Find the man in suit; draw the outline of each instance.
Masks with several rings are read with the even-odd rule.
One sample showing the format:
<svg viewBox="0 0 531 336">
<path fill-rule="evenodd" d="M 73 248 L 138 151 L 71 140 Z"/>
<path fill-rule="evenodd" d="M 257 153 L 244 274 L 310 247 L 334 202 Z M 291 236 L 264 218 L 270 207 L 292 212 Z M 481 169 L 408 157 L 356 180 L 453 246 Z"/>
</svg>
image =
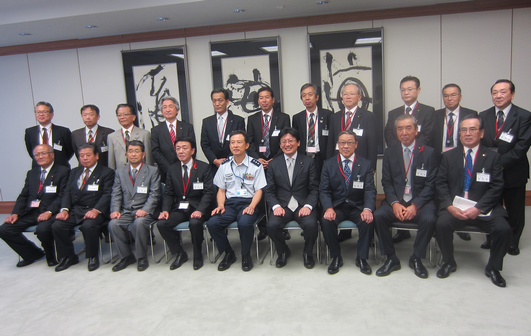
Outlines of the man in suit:
<svg viewBox="0 0 531 336">
<path fill-rule="evenodd" d="M 267 202 L 271 210 L 267 227 L 269 234 L 275 245 L 278 255 L 276 267 L 281 268 L 286 265 L 291 252 L 285 241 L 283 230 L 288 222 L 295 220 L 303 230 L 305 242 L 303 254 L 304 266 L 309 269 L 314 268 L 313 248 L 318 235 L 317 215 L 318 189 L 318 179 L 315 161 L 303 154 L 297 152 L 300 145 L 300 139 L 299 132 L 293 128 L 284 128 L 280 133 L 280 146 L 284 154 L 273 159 L 270 163 L 266 174 L 267 178 L 267 184 L 265 191 Z"/>
<path fill-rule="evenodd" d="M 82 144 L 89 142 L 94 142 L 98 146 L 100 153 L 99 163 L 105 166 L 108 166 L 108 151 L 109 149 L 107 136 L 115 131 L 109 128 L 98 125 L 98 122 L 100 118 L 100 111 L 97 106 L 89 104 L 90 105 L 84 105 L 81 109 L 81 116 L 86 127 L 76 130 L 72 132 L 72 146 L 76 154 L 76 158 L 79 160 L 78 154 L 76 148 Z"/>
<path fill-rule="evenodd" d="M 126 143 L 131 140 L 139 140 L 144 143 L 146 156 L 144 162 L 149 165 L 153 165 L 154 163 L 151 151 L 151 147 L 150 132 L 135 126 L 134 122 L 136 119 L 136 111 L 134 106 L 126 103 L 117 105 L 116 114 L 118 121 L 122 127 L 120 130 L 108 135 L 108 141 L 109 149 L 108 160 L 109 168 L 116 170 L 127 165 L 126 148 Z"/>
<path fill-rule="evenodd" d="M 247 272 L 253 268 L 250 252 L 254 229 L 253 224 L 257 219 L 259 210 L 256 209 L 262 196 L 262 190 L 266 185 L 266 179 L 262 165 L 259 160 L 250 157 L 246 152 L 249 147 L 249 138 L 245 131 L 237 130 L 230 133 L 230 147 L 233 155 L 225 160 L 218 170 L 214 178 L 214 184 L 219 188 L 217 194 L 217 206 L 211 213 L 212 217 L 207 222 L 208 229 L 218 248 L 220 254 L 225 253 L 224 257 L 218 266 L 218 271 L 226 271 L 236 260 L 235 253 L 231 247 L 227 237 L 226 229 L 232 222 L 237 221 L 240 235 L 242 260 L 242 270 Z"/>
<path fill-rule="evenodd" d="M 506 287 L 506 282 L 500 273 L 503 263 L 503 259 L 511 240 L 511 229 L 505 218 L 507 214 L 500 201 L 503 190 L 503 176 L 500 155 L 480 144 L 481 139 L 485 132 L 482 121 L 479 116 L 468 116 L 460 123 L 460 138 L 462 145 L 442 154 L 436 184 L 437 195 L 440 203 L 439 214 L 436 224 L 436 236 L 437 242 L 441 249 L 443 264 L 436 274 L 440 278 L 446 278 L 457 269 L 453 248 L 453 232 L 460 229 L 466 225 L 474 225 L 489 233 L 492 238 L 492 246 L 489 260 L 485 269 L 485 273 L 496 286 Z"/>
<path fill-rule="evenodd" d="M 196 143 L 194 138 L 188 137 L 177 138 L 175 149 L 179 160 L 169 168 L 163 197 L 162 211 L 158 218 L 159 220 L 157 225 L 160 233 L 168 245 L 171 252 L 177 256 L 170 267 L 170 271 L 176 269 L 189 259 L 181 244 L 181 233 L 174 230 L 175 226 L 185 221 L 189 221 L 189 227 L 192 239 L 193 249 L 193 269 L 198 270 L 203 266 L 202 243 L 204 239 L 203 232 L 203 226 L 210 214 L 211 204 L 214 197 L 211 170 L 208 164 L 193 158 L 196 152 Z"/>
<path fill-rule="evenodd" d="M 116 170 L 113 188 L 112 188 L 109 230 L 118 249 L 118 253 L 121 260 L 111 269 L 115 272 L 120 271 L 138 260 L 137 271 L 145 271 L 149 266 L 147 255 L 147 247 L 149 243 L 149 235 L 150 229 L 149 224 L 155 220 L 160 198 L 160 176 L 157 168 L 143 164 L 145 153 L 145 146 L 141 141 L 131 140 L 127 145 L 127 156 L 129 164 Z M 130 237 L 134 238 L 135 243 L 136 259 L 132 252 Z"/>
<path fill-rule="evenodd" d="M 210 163 L 213 176 L 223 161 L 230 155 L 229 134 L 234 130 L 245 130 L 245 122 L 243 118 L 235 115 L 226 108 L 230 102 L 228 90 L 222 89 L 216 89 L 211 92 L 211 98 L 215 114 L 203 119 L 201 131 L 201 145 L 203 152 Z"/>
<path fill-rule="evenodd" d="M 482 140 L 482 145 L 491 148 L 499 153 L 503 172 L 504 185 L 502 199 L 509 215 L 508 221 L 512 229 L 513 235 L 508 251 L 511 256 L 520 254 L 519 243 L 525 224 L 525 206 L 526 186 L 529 176 L 529 164 L 527 153 L 531 144 L 531 115 L 529 111 L 512 104 L 515 93 L 515 86 L 510 80 L 500 79 L 491 88 L 492 99 L 494 106 L 479 114 L 483 121 L 485 128 L 485 134 Z M 491 245 L 489 238 L 481 247 L 490 249 Z"/>
<path fill-rule="evenodd" d="M 325 240 L 330 250 L 332 261 L 328 268 L 328 274 L 336 274 L 343 264 L 337 232 L 338 224 L 345 220 L 351 220 L 358 226 L 359 234 L 356 262 L 362 273 L 370 275 L 373 271 L 367 261 L 369 254 L 369 249 L 374 233 L 372 225 L 376 196 L 376 189 L 374 183 L 374 174 L 371 163 L 372 162 L 354 153 L 358 143 L 356 134 L 349 129 L 340 133 L 337 141 L 339 152 L 337 156 L 328 159 L 324 162 L 320 185 L 320 200 L 325 212 L 321 224 Z"/>
<path fill-rule="evenodd" d="M 88 261 L 88 270 L 93 271 L 99 268 L 99 262 L 98 253 L 99 249 L 98 240 L 101 234 L 102 228 L 109 218 L 109 209 L 114 178 L 115 174 L 113 170 L 98 163 L 98 147 L 93 143 L 87 143 L 77 147 L 80 160 L 80 166 L 75 168 L 71 171 L 61 204 L 60 213 L 56 215 L 56 221 L 52 224 L 52 229 L 60 262 L 56 268 L 56 272 L 63 271 L 80 261 L 74 250 L 71 233 L 76 226 L 80 226 L 86 246 L 86 257 Z"/>
<path fill-rule="evenodd" d="M 40 144 L 47 144 L 53 148 L 55 157 L 54 162 L 56 164 L 65 166 L 70 169 L 70 165 L 69 161 L 74 153 L 72 146 L 71 133 L 68 128 L 52 124 L 52 120 L 54 116 L 54 111 L 53 107 L 50 103 L 41 101 L 36 104 L 35 111 L 35 116 L 39 125 L 28 128 L 25 131 L 25 142 L 28 154 L 32 157 L 32 168 L 38 168 L 39 166 L 36 160 L 33 156 L 33 151 L 36 146 Z"/>
<path fill-rule="evenodd" d="M 39 167 L 28 171 L 23 189 L 17 199 L 11 215 L 4 220 L 4 224 L 0 226 L 0 236 L 13 250 L 19 254 L 22 260 L 17 263 L 16 267 L 23 267 L 31 264 L 46 255 L 47 264 L 51 267 L 57 264 L 51 226 L 61 206 L 61 199 L 65 189 L 69 173 L 69 169 L 64 166 L 54 164 L 54 151 L 48 144 L 35 146 L 33 153 L 34 157 Z M 26 238 L 22 232 L 33 225 L 37 225 L 36 233 L 41 242 L 44 251 Z"/>
<path fill-rule="evenodd" d="M 400 83 L 400 87 L 401 97 L 404 103 L 404 105 L 392 110 L 388 114 L 387 123 L 384 130 L 384 137 L 388 148 L 400 142 L 398 140 L 394 127 L 395 121 L 399 115 L 406 114 L 413 114 L 417 120 L 419 128 L 417 138 L 421 144 L 432 146 L 432 135 L 434 124 L 434 113 L 435 109 L 433 107 L 422 104 L 418 102 L 418 96 L 421 92 L 420 81 L 417 77 L 411 76 L 405 76 Z"/>
<path fill-rule="evenodd" d="M 160 109 L 166 120 L 153 128 L 151 132 L 151 146 L 154 160 L 157 164 L 161 174 L 161 180 L 164 184 L 169 167 L 179 160 L 178 159 L 174 148 L 176 138 L 181 137 L 191 137 L 195 140 L 195 133 L 192 125 L 184 121 L 177 121 L 177 115 L 179 111 L 179 103 L 174 97 L 167 96 L 162 98 L 160 104 Z"/>
<path fill-rule="evenodd" d="M 428 278 L 428 272 L 420 260 L 425 257 L 427 246 L 434 234 L 436 218 L 436 207 L 434 202 L 435 192 L 435 181 L 438 165 L 438 161 L 433 148 L 417 143 L 416 138 L 418 131 L 415 117 L 411 115 L 400 115 L 396 121 L 396 131 L 401 143 L 387 149 L 384 156 L 382 171 L 382 184 L 385 194 L 385 198 L 374 214 L 374 221 L 375 229 L 380 241 L 382 254 L 387 256 L 387 259 L 381 268 L 376 272 L 376 276 L 387 276 L 392 272 L 401 268 L 400 261 L 395 253 L 390 227 L 394 221 L 411 222 L 418 224 L 418 229 L 413 252 L 409 260 L 409 265 L 414 271 L 415 275 L 421 278 Z"/>
<path fill-rule="evenodd" d="M 292 126 L 299 132 L 301 144 L 298 149 L 298 153 L 313 158 L 316 164 L 317 174 L 319 179 L 323 163 L 326 159 L 328 142 L 330 130 L 330 119 L 333 113 L 326 109 L 318 109 L 317 104 L 320 97 L 318 88 L 313 83 L 307 83 L 302 86 L 300 91 L 301 99 L 306 109 L 294 115 L 292 119 Z"/>
</svg>

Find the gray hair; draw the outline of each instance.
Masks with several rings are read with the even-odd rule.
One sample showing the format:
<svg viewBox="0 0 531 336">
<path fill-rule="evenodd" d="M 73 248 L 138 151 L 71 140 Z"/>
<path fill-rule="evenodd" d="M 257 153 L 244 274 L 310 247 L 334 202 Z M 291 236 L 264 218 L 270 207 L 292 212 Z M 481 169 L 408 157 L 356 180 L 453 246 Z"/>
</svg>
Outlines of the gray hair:
<svg viewBox="0 0 531 336">
<path fill-rule="evenodd" d="M 165 101 L 170 100 L 173 102 L 177 110 L 180 110 L 180 106 L 179 103 L 176 98 L 170 96 L 166 96 L 166 97 L 161 98 L 159 105 L 159 109 L 162 110 L 162 106 Z"/>
<path fill-rule="evenodd" d="M 359 95 L 362 95 L 362 90 L 360 85 L 354 82 L 347 82 L 343 87 L 341 91 L 341 94 L 343 94 L 344 90 L 346 87 L 351 85 L 356 87 L 358 96 Z"/>
<path fill-rule="evenodd" d="M 395 130 L 397 127 L 398 121 L 404 120 L 406 119 L 410 119 L 413 121 L 415 128 L 419 129 L 418 128 L 418 122 L 416 118 L 412 115 L 408 114 L 402 114 L 396 119 L 394 124 Z"/>
</svg>

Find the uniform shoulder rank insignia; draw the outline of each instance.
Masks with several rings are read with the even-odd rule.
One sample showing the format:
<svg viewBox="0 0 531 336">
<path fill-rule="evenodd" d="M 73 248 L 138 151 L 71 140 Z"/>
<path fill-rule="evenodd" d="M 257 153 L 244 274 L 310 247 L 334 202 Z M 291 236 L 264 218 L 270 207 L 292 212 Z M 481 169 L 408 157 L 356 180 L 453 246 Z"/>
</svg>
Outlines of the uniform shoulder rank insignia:
<svg viewBox="0 0 531 336">
<path fill-rule="evenodd" d="M 222 163 L 222 164 L 226 164 L 224 163 L 230 162 L 230 158 L 226 158 Z"/>
<path fill-rule="evenodd" d="M 252 163 L 257 166 L 260 167 L 262 165 L 259 160 L 258 160 L 254 158 L 251 160 L 251 164 Z"/>
</svg>

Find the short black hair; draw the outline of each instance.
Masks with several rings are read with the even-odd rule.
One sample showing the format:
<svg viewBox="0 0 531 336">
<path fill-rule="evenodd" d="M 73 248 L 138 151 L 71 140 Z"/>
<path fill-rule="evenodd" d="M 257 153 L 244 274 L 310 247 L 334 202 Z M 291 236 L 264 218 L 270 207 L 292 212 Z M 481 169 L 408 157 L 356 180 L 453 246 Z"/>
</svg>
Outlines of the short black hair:
<svg viewBox="0 0 531 336">
<path fill-rule="evenodd" d="M 454 87 L 457 88 L 458 91 L 461 96 L 461 89 L 458 84 L 452 83 L 448 83 L 450 84 L 446 84 L 443 88 L 441 92 L 444 93 L 444 90 L 448 88 Z"/>
<path fill-rule="evenodd" d="M 462 119 L 461 123 L 466 120 L 472 119 L 476 119 L 479 120 L 480 126 L 480 130 L 482 130 L 484 128 L 483 121 L 481 117 L 478 116 L 480 115 L 474 115 L 470 114 L 463 118 L 463 121 Z"/>
<path fill-rule="evenodd" d="M 511 93 L 514 93 L 515 91 L 515 86 L 513 82 L 507 79 L 500 79 L 495 82 L 495 83 L 491 88 L 491 94 L 493 89 L 493 88 L 496 84 L 501 83 L 506 83 L 510 84 L 510 89 Z"/>
<path fill-rule="evenodd" d="M 45 106 L 46 106 L 50 109 L 50 113 L 54 113 L 54 110 L 52 105 L 48 102 L 43 101 L 39 101 L 35 106 L 35 108 L 42 105 Z"/>
<path fill-rule="evenodd" d="M 136 146 L 140 147 L 142 152 L 145 152 L 145 146 L 143 142 L 139 140 L 130 140 L 126 145 L 126 151 L 128 151 L 129 147 L 132 146 Z"/>
<path fill-rule="evenodd" d="M 85 149 L 92 149 L 93 154 L 95 155 L 99 154 L 99 150 L 97 145 L 94 143 L 84 143 L 79 146 L 77 150 L 77 151 L 79 155 L 80 150 Z"/>
<path fill-rule="evenodd" d="M 230 139 L 235 135 L 236 135 L 240 134 L 244 136 L 244 139 L 246 144 L 250 142 L 249 137 L 247 133 L 245 131 L 241 130 L 235 130 L 230 133 L 229 138 Z"/>
<path fill-rule="evenodd" d="M 420 81 L 417 77 L 413 76 L 405 76 L 400 82 L 400 87 L 402 83 L 409 81 L 414 81 L 416 84 L 418 89 L 420 86 Z"/>
<path fill-rule="evenodd" d="M 98 107 L 95 105 L 91 104 L 87 104 L 87 105 L 82 106 L 80 110 L 81 115 L 83 111 L 83 110 L 89 108 L 96 112 L 98 116 L 99 114 L 100 116 L 100 111 Z"/>
<path fill-rule="evenodd" d="M 124 107 L 128 107 L 130 109 L 131 113 L 131 114 L 136 115 L 136 109 L 133 105 L 126 103 L 120 103 L 122 104 L 118 104 L 116 110 L 116 116 L 118 113 L 118 109 Z"/>
<path fill-rule="evenodd" d="M 211 91 L 211 101 L 213 98 L 213 94 L 218 93 L 223 93 L 225 100 L 229 100 L 230 98 L 230 92 L 227 90 L 223 88 L 218 88 Z"/>
<path fill-rule="evenodd" d="M 300 140 L 300 134 L 298 130 L 294 128 L 290 127 L 285 127 L 287 128 L 283 128 L 279 134 L 279 139 L 280 139 L 287 134 L 289 134 L 296 138 L 297 142 L 301 141 Z"/>
<path fill-rule="evenodd" d="M 260 93 L 264 91 L 268 91 L 273 99 L 274 97 L 274 93 L 272 89 L 268 86 L 264 86 L 260 88 L 257 93 L 257 95 L 258 97 Z"/>
<path fill-rule="evenodd" d="M 196 140 L 194 138 L 186 136 L 187 137 L 180 137 L 176 138 L 176 140 L 174 144 L 174 148 L 175 147 L 177 143 L 182 141 L 183 142 L 189 142 L 192 148 L 192 149 L 196 149 Z"/>
</svg>

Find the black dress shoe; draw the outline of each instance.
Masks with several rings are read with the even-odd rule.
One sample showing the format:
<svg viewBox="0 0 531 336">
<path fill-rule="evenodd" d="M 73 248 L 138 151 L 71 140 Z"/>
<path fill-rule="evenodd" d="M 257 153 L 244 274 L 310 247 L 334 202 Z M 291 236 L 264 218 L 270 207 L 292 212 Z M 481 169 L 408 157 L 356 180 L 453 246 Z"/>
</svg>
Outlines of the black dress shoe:
<svg viewBox="0 0 531 336">
<path fill-rule="evenodd" d="M 176 255 L 176 258 L 170 266 L 170 270 L 174 270 L 182 266 L 182 264 L 188 260 L 188 256 L 186 252 L 181 252 Z"/>
<path fill-rule="evenodd" d="M 332 259 L 332 261 L 328 268 L 328 273 L 332 275 L 333 274 L 335 274 L 339 272 L 339 268 L 343 266 L 343 261 L 341 256 L 340 256 Z"/>
<path fill-rule="evenodd" d="M 462 240 L 466 241 L 470 241 L 471 239 L 471 237 L 469 233 L 460 232 L 456 232 L 457 236 L 461 238 Z"/>
<path fill-rule="evenodd" d="M 267 233 L 263 232 L 259 232 L 258 237 L 257 235 L 257 239 L 260 241 L 263 240 L 267 237 Z"/>
<path fill-rule="evenodd" d="M 203 261 L 203 257 L 201 255 L 201 258 L 197 258 L 194 256 L 193 264 L 193 268 L 194 270 L 198 270 L 203 267 L 204 263 Z"/>
<path fill-rule="evenodd" d="M 352 230 L 341 230 L 338 235 L 338 242 L 340 243 L 347 240 L 352 238 Z"/>
<path fill-rule="evenodd" d="M 488 240 L 486 241 L 480 245 L 480 248 L 485 249 L 491 249 L 491 242 Z"/>
<path fill-rule="evenodd" d="M 391 274 L 391 272 L 402 269 L 401 268 L 401 266 L 400 261 L 389 258 L 385 261 L 385 262 L 382 267 L 381 267 L 377 270 L 376 275 L 380 277 L 387 276 Z"/>
<path fill-rule="evenodd" d="M 124 269 L 128 266 L 136 262 L 136 258 L 132 255 L 130 255 L 120 260 L 112 269 L 113 272 L 117 272 L 120 271 Z"/>
<path fill-rule="evenodd" d="M 41 250 L 28 260 L 23 260 L 19 261 L 16 265 L 16 267 L 23 267 L 27 266 L 44 257 L 45 255 L 45 253 Z"/>
<path fill-rule="evenodd" d="M 93 258 L 89 258 L 88 265 L 88 271 L 92 272 L 93 271 L 97 270 L 99 267 L 100 266 L 99 259 L 98 257 L 91 257 Z"/>
<path fill-rule="evenodd" d="M 248 254 L 242 256 L 242 270 L 246 272 L 250 271 L 253 267 L 253 263 L 250 254 Z"/>
<path fill-rule="evenodd" d="M 303 253 L 304 267 L 306 267 L 308 269 L 312 269 L 315 265 L 315 261 L 312 255 L 311 255 L 307 253 Z"/>
<path fill-rule="evenodd" d="M 277 259 L 276 262 L 276 267 L 279 268 L 285 267 L 287 263 L 287 259 L 290 257 L 291 253 L 289 249 L 287 249 L 287 250 L 280 254 Z"/>
<path fill-rule="evenodd" d="M 509 255 L 516 256 L 520 254 L 520 250 L 519 250 L 518 246 L 512 245 L 510 245 L 507 252 Z"/>
<path fill-rule="evenodd" d="M 392 239 L 394 244 L 402 242 L 402 241 L 410 238 L 411 236 L 410 232 L 406 230 L 398 230 L 396 234 L 394 235 Z"/>
<path fill-rule="evenodd" d="M 149 266 L 149 262 L 147 257 L 141 257 L 143 258 L 139 258 L 138 261 L 137 270 L 140 272 L 145 271 Z"/>
<path fill-rule="evenodd" d="M 71 266 L 76 264 L 79 263 L 79 259 L 77 255 L 75 257 L 69 258 L 64 258 L 60 261 L 59 265 L 55 268 L 55 271 L 58 272 L 65 270 Z"/>
<path fill-rule="evenodd" d="M 47 263 L 48 267 L 53 267 L 58 265 L 58 264 L 57 260 L 53 259 L 47 259 Z"/>
<path fill-rule="evenodd" d="M 234 252 L 230 252 L 228 253 L 226 252 L 224 257 L 222 261 L 219 263 L 218 267 L 218 271 L 224 271 L 230 268 L 231 265 L 237 260 L 235 255 Z"/>
<path fill-rule="evenodd" d="M 366 259 L 362 259 L 358 257 L 356 259 L 356 266 L 360 268 L 360 270 L 363 274 L 370 275 L 372 274 L 372 269 L 370 265 L 368 263 Z"/>
<path fill-rule="evenodd" d="M 416 258 L 414 259 L 410 259 L 409 262 L 409 267 L 414 270 L 415 275 L 420 278 L 424 279 L 428 278 L 428 272 L 424 265 L 422 263 L 420 258 Z"/>
<path fill-rule="evenodd" d="M 440 278 L 447 278 L 450 274 L 451 272 L 455 272 L 457 268 L 458 267 L 454 264 L 444 263 L 443 264 L 439 270 L 437 272 L 437 277 Z"/>
<path fill-rule="evenodd" d="M 503 278 L 498 270 L 490 270 L 485 269 L 485 275 L 491 279 L 492 283 L 499 287 L 506 287 L 506 282 L 504 278 Z"/>
<path fill-rule="evenodd" d="M 283 235 L 285 240 L 290 240 L 291 238 L 291 236 L 288 230 L 287 229 L 283 229 Z"/>
</svg>

